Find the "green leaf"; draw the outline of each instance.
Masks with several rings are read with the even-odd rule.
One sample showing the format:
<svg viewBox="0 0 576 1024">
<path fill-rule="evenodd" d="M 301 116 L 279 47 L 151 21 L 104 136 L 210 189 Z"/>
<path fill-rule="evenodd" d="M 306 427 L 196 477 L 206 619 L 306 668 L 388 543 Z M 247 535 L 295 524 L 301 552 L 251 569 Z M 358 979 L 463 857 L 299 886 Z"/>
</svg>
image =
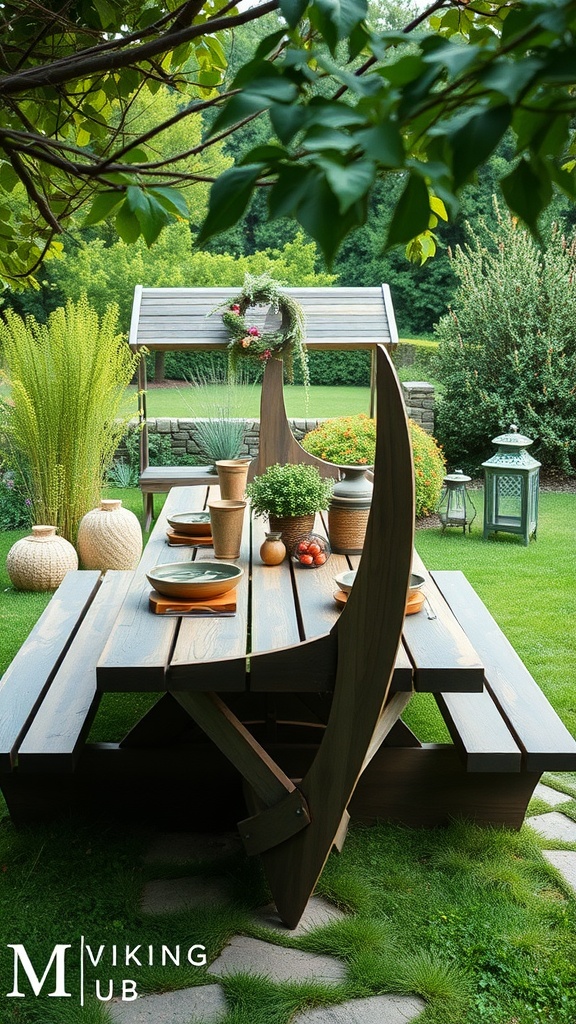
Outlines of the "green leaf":
<svg viewBox="0 0 576 1024">
<path fill-rule="evenodd" d="M 360 160 L 344 165 L 323 158 L 319 165 L 324 172 L 329 185 L 337 199 L 340 213 L 346 213 L 354 203 L 365 198 L 374 182 L 376 169 L 373 162 L 366 160 Z"/>
<path fill-rule="evenodd" d="M 404 147 L 401 134 L 396 123 L 390 120 L 386 120 L 375 126 L 356 133 L 354 137 L 364 149 L 367 157 L 378 162 L 382 167 L 396 168 L 404 166 L 405 157 Z"/>
<path fill-rule="evenodd" d="M 135 242 L 141 234 L 141 229 L 140 224 L 136 216 L 130 209 L 125 199 L 115 218 L 115 227 L 121 239 L 128 244 Z"/>
<path fill-rule="evenodd" d="M 506 104 L 490 108 L 484 112 L 470 118 L 466 124 L 453 134 L 451 141 L 453 156 L 453 173 L 456 188 L 466 181 L 474 170 L 488 158 L 495 148 L 509 126 L 511 119 L 511 108 Z"/>
<path fill-rule="evenodd" d="M 148 188 L 148 192 L 156 198 L 160 204 L 164 206 L 167 211 L 175 216 L 185 219 L 189 218 L 189 211 L 187 201 L 180 191 L 175 188 L 166 186 L 156 186 Z"/>
<path fill-rule="evenodd" d="M 525 56 L 521 61 L 515 62 L 502 58 L 496 61 L 481 74 L 480 81 L 486 87 L 501 94 L 511 103 L 515 103 L 519 97 L 538 75 L 542 69 L 543 62 L 538 59 Z"/>
<path fill-rule="evenodd" d="M 514 212 L 524 221 L 536 235 L 538 230 L 538 217 L 549 201 L 552 195 L 552 184 L 542 165 L 522 159 L 510 174 L 500 181 L 500 186 L 508 206 Z"/>
<path fill-rule="evenodd" d="M 454 78 L 468 69 L 475 63 L 480 52 L 480 47 L 469 44 L 463 44 L 455 40 L 448 40 L 431 36 L 425 39 L 422 44 L 423 61 L 429 64 L 434 63 L 445 67 Z"/>
<path fill-rule="evenodd" d="M 296 105 L 274 104 L 270 110 L 270 118 L 276 134 L 282 143 L 288 144 L 294 137 L 305 125 L 307 121 L 307 111 L 302 107 Z"/>
<path fill-rule="evenodd" d="M 312 126 L 305 134 L 302 144 L 306 151 L 336 150 L 340 152 L 347 152 L 356 146 L 355 138 L 342 131 L 321 126 Z"/>
<path fill-rule="evenodd" d="M 359 202 L 350 207 L 345 214 L 341 213 L 337 199 L 324 178 L 312 175 L 308 180 L 308 186 L 303 200 L 297 208 L 295 216 L 306 232 L 317 242 L 325 257 L 329 268 L 342 241 L 351 230 L 366 221 L 367 204 Z"/>
<path fill-rule="evenodd" d="M 271 218 L 275 219 L 293 214 L 299 204 L 307 193 L 309 180 L 314 176 L 311 169 L 289 165 L 282 165 L 278 168 L 276 181 L 269 191 L 268 204 Z"/>
<path fill-rule="evenodd" d="M 88 213 L 83 222 L 83 226 L 87 226 L 95 224 L 107 219 L 111 214 L 125 199 L 125 193 L 118 191 L 107 191 L 96 194 Z"/>
<path fill-rule="evenodd" d="M 249 164 L 271 164 L 289 157 L 288 151 L 282 147 L 270 144 L 258 146 L 247 152 L 240 162 L 240 165 Z"/>
<path fill-rule="evenodd" d="M 208 213 L 202 226 L 197 240 L 200 244 L 213 236 L 235 225 L 243 214 L 251 198 L 254 186 L 263 169 L 261 165 L 240 166 L 230 168 L 220 175 L 211 188 Z"/>
<path fill-rule="evenodd" d="M 303 16 L 308 4 L 308 0 L 280 0 L 280 9 L 287 23 L 292 28 L 294 29 Z"/>
<path fill-rule="evenodd" d="M 233 96 L 227 102 L 214 122 L 208 134 L 210 137 L 236 124 L 245 118 L 264 110 L 270 106 L 270 102 L 257 95 L 248 92 L 244 92 Z"/>
<path fill-rule="evenodd" d="M 338 128 L 365 124 L 366 118 L 361 112 L 342 101 L 328 101 L 320 97 L 314 97 L 308 105 L 308 118 L 311 124 L 317 126 L 321 125 L 325 127 Z"/>
<path fill-rule="evenodd" d="M 121 162 L 129 164 L 144 164 L 150 159 L 149 154 L 145 148 L 141 147 L 135 147 L 124 154 L 121 158 Z"/>
<path fill-rule="evenodd" d="M 16 185 L 19 183 L 20 179 L 10 163 L 6 162 L 2 162 L 0 165 L 0 187 L 7 192 L 12 192 Z"/>
<path fill-rule="evenodd" d="M 140 226 L 141 232 L 149 246 L 155 241 L 163 227 L 173 219 L 163 203 L 160 203 L 151 190 L 145 190 L 136 186 L 131 186 L 127 189 L 126 198 L 126 203 L 128 207 L 135 216 Z"/>
<path fill-rule="evenodd" d="M 428 229 L 430 214 L 429 192 L 425 182 L 421 176 L 411 171 L 406 185 L 394 211 L 386 242 L 387 249 L 399 244 L 406 244 Z"/>
<path fill-rule="evenodd" d="M 314 0 L 314 5 L 334 27 L 338 41 L 348 37 L 356 26 L 366 18 L 368 9 L 366 0 Z"/>
</svg>

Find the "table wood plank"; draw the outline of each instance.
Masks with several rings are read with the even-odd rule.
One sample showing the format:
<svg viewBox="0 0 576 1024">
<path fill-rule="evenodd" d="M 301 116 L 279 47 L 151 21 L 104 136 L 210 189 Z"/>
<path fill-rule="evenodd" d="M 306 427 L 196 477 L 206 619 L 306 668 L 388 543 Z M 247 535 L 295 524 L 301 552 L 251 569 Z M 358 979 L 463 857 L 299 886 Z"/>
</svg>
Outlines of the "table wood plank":
<svg viewBox="0 0 576 1024">
<path fill-rule="evenodd" d="M 436 616 L 433 620 L 429 619 L 424 611 L 405 617 L 403 633 L 408 653 L 414 667 L 414 684 L 416 691 L 437 692 L 481 692 L 484 684 L 484 668 L 479 656 L 467 636 L 438 590 L 418 555 L 414 551 L 413 570 L 426 578 L 423 590 Z"/>
<path fill-rule="evenodd" d="M 179 619 L 150 613 L 148 601 L 151 587 L 146 577 L 146 571 L 158 564 L 191 560 L 198 549 L 169 547 L 166 541 L 167 515 L 174 513 L 203 509 L 205 505 L 207 491 L 205 487 L 193 488 L 172 488 L 141 559 L 97 666 L 97 686 L 100 691 L 123 692 L 139 691 L 146 692 L 159 692 L 165 689 L 165 672 L 177 630 Z"/>
<path fill-rule="evenodd" d="M 237 602 L 236 614 L 231 617 L 181 618 L 165 685 L 170 689 L 233 692 L 245 689 L 249 605 L 250 523 L 247 509 L 244 518 L 240 557 L 230 561 L 244 569 L 244 575 L 235 590 Z M 213 548 L 200 548 L 197 558 L 211 561 L 214 557 Z"/>
</svg>

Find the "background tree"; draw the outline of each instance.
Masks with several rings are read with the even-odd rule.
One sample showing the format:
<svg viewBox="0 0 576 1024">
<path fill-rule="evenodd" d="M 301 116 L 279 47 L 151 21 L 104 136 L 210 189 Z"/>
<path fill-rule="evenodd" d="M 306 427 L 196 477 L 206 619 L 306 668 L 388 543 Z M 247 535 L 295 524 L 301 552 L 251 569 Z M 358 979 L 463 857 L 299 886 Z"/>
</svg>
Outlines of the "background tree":
<svg viewBox="0 0 576 1024">
<path fill-rule="evenodd" d="M 547 467 L 573 472 L 576 465 L 576 390 L 576 233 L 566 236 L 554 225 L 542 249 L 508 212 L 501 212 L 496 204 L 496 230 L 485 225 L 469 233 L 468 245 L 455 251 L 452 264 L 459 283 L 450 312 L 441 319 L 435 334 L 439 340 L 439 372 L 446 389 L 437 410 L 436 433 L 451 467 L 475 473 L 484 459 L 494 453 L 491 439 L 514 423 L 536 441 L 534 452 Z"/>
<path fill-rule="evenodd" d="M 34 0 L 14 0 L 2 8 L 4 73 L 0 81 L 0 190 L 24 184 L 31 210 L 20 218 L 9 203 L 0 204 L 0 250 L 5 278 L 15 280 L 39 260 L 53 235 L 88 201 L 92 222 L 112 216 L 120 236 L 129 241 L 142 234 L 149 245 L 167 223 L 187 212 L 179 186 L 204 182 L 206 175 L 176 167 L 180 159 L 198 156 L 198 145 L 168 159 L 151 159 L 147 148 L 168 123 L 158 123 L 147 133 L 133 134 L 130 117 L 134 96 L 168 84 L 186 98 L 177 119 L 192 119 L 217 108 L 209 136 L 199 144 L 203 152 L 258 115 L 266 123 L 267 144 L 254 146 L 241 162 L 216 177 L 200 242 L 238 223 L 255 191 L 266 190 L 268 217 L 295 219 L 331 260 L 345 236 L 366 222 L 371 196 L 378 180 L 401 177 L 402 185 L 392 213 L 384 246 L 410 244 L 415 259 L 425 256 L 441 199 L 452 218 L 458 210 L 458 195 L 511 127 L 514 134 L 514 160 L 500 181 L 505 202 L 534 230 L 557 185 L 573 200 L 576 193 L 571 127 L 576 100 L 574 87 L 576 0 L 516 0 L 508 2 L 436 0 L 424 31 L 420 31 L 426 12 L 399 31 L 381 31 L 368 25 L 366 0 L 331 5 L 324 0 L 272 0 L 240 13 L 224 0 L 187 0 L 176 7 L 162 0 L 149 3 L 64 0 L 56 12 Z M 223 42 L 238 25 L 263 22 L 271 14 L 277 21 L 229 85 L 223 85 L 226 61 Z"/>
</svg>

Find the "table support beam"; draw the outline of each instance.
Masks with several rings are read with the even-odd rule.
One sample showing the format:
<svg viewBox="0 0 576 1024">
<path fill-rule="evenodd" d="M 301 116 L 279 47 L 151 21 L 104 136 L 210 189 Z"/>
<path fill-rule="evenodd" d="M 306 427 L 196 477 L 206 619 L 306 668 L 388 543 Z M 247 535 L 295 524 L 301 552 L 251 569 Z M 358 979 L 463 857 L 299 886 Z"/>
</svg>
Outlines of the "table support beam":
<svg viewBox="0 0 576 1024">
<path fill-rule="evenodd" d="M 240 772 L 266 807 L 272 807 L 294 791 L 296 787 L 241 722 L 215 693 L 207 692 L 194 692 L 172 691 L 174 697 Z"/>
</svg>

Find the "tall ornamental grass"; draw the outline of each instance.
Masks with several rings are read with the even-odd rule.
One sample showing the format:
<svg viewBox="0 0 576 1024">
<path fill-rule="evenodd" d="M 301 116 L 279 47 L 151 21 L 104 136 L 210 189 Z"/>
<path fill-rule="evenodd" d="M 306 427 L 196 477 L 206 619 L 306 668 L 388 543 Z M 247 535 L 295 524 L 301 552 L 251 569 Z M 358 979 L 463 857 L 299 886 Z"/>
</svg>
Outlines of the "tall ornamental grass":
<svg viewBox="0 0 576 1024">
<path fill-rule="evenodd" d="M 39 324 L 31 317 L 23 318 L 8 309 L 0 329 L 0 342 L 6 370 L 3 375 L 10 385 L 10 399 L 4 403 L 0 455 L 8 464 L 17 465 L 29 491 L 35 522 L 55 525 L 63 537 L 74 543 L 81 517 L 98 503 L 105 473 L 109 467 L 129 417 L 120 415 L 125 389 L 132 377 L 138 360 L 117 331 L 118 311 L 112 304 L 101 318 L 90 306 L 85 295 L 75 303 L 71 301 L 51 314 L 46 324 Z"/>
</svg>

